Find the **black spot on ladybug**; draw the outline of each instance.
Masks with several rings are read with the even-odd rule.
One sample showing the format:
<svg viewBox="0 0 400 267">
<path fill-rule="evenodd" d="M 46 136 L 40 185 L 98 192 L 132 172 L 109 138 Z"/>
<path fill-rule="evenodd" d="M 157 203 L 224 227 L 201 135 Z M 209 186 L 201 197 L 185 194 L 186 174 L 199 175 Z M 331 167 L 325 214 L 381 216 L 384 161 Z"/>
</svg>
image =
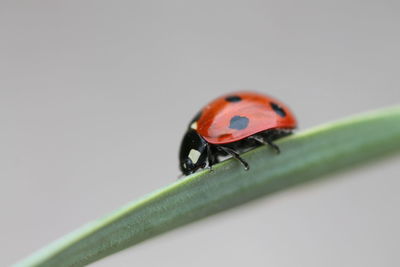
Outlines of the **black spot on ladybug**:
<svg viewBox="0 0 400 267">
<path fill-rule="evenodd" d="M 194 117 L 191 121 L 190 124 L 190 125 L 194 122 L 196 121 L 201 117 L 202 113 L 200 110 Z"/>
<path fill-rule="evenodd" d="M 283 108 L 281 108 L 278 104 L 271 102 L 270 104 L 272 109 L 281 117 L 285 117 L 286 115 L 286 113 Z"/>
<path fill-rule="evenodd" d="M 236 95 L 232 95 L 225 98 L 225 100 L 229 102 L 238 102 L 242 100 L 241 97 L 240 97 Z"/>
<path fill-rule="evenodd" d="M 235 116 L 231 118 L 229 128 L 233 129 L 240 130 L 247 128 L 249 121 L 249 119 L 247 117 Z"/>
<path fill-rule="evenodd" d="M 200 110 L 195 116 L 192 121 L 196 121 L 201 117 L 202 113 Z"/>
</svg>

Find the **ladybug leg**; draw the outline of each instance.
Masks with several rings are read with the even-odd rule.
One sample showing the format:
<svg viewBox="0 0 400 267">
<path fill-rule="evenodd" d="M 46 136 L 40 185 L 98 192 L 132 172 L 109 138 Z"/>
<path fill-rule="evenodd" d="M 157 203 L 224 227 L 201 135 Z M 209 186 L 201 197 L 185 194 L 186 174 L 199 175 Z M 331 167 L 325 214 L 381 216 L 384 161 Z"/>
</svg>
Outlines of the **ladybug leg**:
<svg viewBox="0 0 400 267">
<path fill-rule="evenodd" d="M 208 167 L 211 172 L 213 170 L 212 167 L 213 166 L 215 162 L 215 158 L 211 150 L 211 149 L 210 145 L 207 145 L 207 155 Z"/>
<path fill-rule="evenodd" d="M 275 150 L 277 154 L 280 154 L 280 150 L 279 146 L 272 142 L 273 141 L 267 140 L 265 141 Z"/>
<path fill-rule="evenodd" d="M 280 149 L 279 146 L 278 146 L 270 140 L 267 136 L 264 138 L 260 136 L 256 136 L 257 135 L 253 136 L 248 137 L 262 144 L 272 147 L 278 155 L 280 153 Z"/>
<path fill-rule="evenodd" d="M 272 130 L 261 133 L 265 140 L 271 147 L 275 149 L 275 150 L 279 155 L 280 151 L 280 148 L 275 144 L 272 142 L 275 140 L 289 135 L 293 133 L 289 130 L 280 130 L 276 129 L 278 130 Z"/>
<path fill-rule="evenodd" d="M 248 163 L 243 159 L 240 156 L 235 150 L 228 147 L 221 146 L 217 146 L 217 148 L 232 156 L 234 158 L 240 161 L 240 163 L 244 166 L 245 170 L 249 170 L 250 168 Z"/>
</svg>

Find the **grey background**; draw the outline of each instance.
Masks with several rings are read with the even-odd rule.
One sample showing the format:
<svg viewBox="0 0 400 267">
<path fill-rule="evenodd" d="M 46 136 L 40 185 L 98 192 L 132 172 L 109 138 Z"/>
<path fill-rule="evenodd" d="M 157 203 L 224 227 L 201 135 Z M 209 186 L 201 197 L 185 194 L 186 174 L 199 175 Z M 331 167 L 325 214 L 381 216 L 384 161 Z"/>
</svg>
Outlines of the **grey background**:
<svg viewBox="0 0 400 267">
<path fill-rule="evenodd" d="M 0 266 L 8 265 L 87 222 L 100 217 L 128 202 L 174 181 L 178 175 L 177 158 L 179 143 L 187 123 L 200 107 L 217 95 L 238 89 L 252 89 L 268 93 L 286 102 L 296 113 L 300 122 L 300 130 L 352 114 L 399 103 L 400 21 L 398 1 L 81 1 L 2 1 L 0 5 L 0 232 L 2 243 Z M 399 155 L 366 166 L 337 174 L 333 178 L 283 192 L 168 233 L 98 262 L 92 266 L 394 266 L 400 266 L 399 235 Z"/>
</svg>

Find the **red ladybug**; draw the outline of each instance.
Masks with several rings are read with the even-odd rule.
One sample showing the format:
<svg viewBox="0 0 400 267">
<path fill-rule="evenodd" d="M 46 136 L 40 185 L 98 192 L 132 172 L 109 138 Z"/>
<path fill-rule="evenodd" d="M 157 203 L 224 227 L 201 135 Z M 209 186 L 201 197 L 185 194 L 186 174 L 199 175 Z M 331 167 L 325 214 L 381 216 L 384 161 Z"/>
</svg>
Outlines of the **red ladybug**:
<svg viewBox="0 0 400 267">
<path fill-rule="evenodd" d="M 240 161 L 247 171 L 249 168 L 249 164 L 239 156 L 239 153 L 246 151 L 263 144 L 269 145 L 279 153 L 279 147 L 272 142 L 291 133 L 292 129 L 296 128 L 297 122 L 292 112 L 281 102 L 271 97 L 259 93 L 251 92 L 236 92 L 234 93 L 222 96 L 216 99 L 203 108 L 191 121 L 182 141 L 180 151 L 180 168 L 184 175 L 190 174 L 201 168 L 208 166 L 210 168 L 215 164 L 219 162 L 222 157 L 230 155 Z"/>
</svg>

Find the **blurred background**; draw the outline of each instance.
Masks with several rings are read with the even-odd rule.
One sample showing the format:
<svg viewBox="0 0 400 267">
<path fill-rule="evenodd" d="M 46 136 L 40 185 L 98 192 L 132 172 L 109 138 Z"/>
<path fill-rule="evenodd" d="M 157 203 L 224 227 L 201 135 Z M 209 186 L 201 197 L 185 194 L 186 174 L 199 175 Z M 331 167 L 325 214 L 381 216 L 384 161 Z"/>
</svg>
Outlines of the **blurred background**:
<svg viewBox="0 0 400 267">
<path fill-rule="evenodd" d="M 400 103 L 399 69 L 400 65 L 400 5 L 398 1 L 288 1 L 15 1 L 1 0 L 0 8 L 0 235 L 3 242 L 0 260 L 1 267 L 9 265 L 86 223 L 102 216 L 127 203 L 174 181 L 179 174 L 177 155 L 181 138 L 189 121 L 199 108 L 218 95 L 238 89 L 251 89 L 270 94 L 287 103 L 298 116 L 301 130 L 350 115 Z M 400 159 L 398 155 L 348 171 L 333 175 L 332 179 L 316 182 L 285 191 L 189 225 L 145 242 L 93 264 L 92 266 L 309 266 L 400 266 L 399 243 Z"/>
</svg>

